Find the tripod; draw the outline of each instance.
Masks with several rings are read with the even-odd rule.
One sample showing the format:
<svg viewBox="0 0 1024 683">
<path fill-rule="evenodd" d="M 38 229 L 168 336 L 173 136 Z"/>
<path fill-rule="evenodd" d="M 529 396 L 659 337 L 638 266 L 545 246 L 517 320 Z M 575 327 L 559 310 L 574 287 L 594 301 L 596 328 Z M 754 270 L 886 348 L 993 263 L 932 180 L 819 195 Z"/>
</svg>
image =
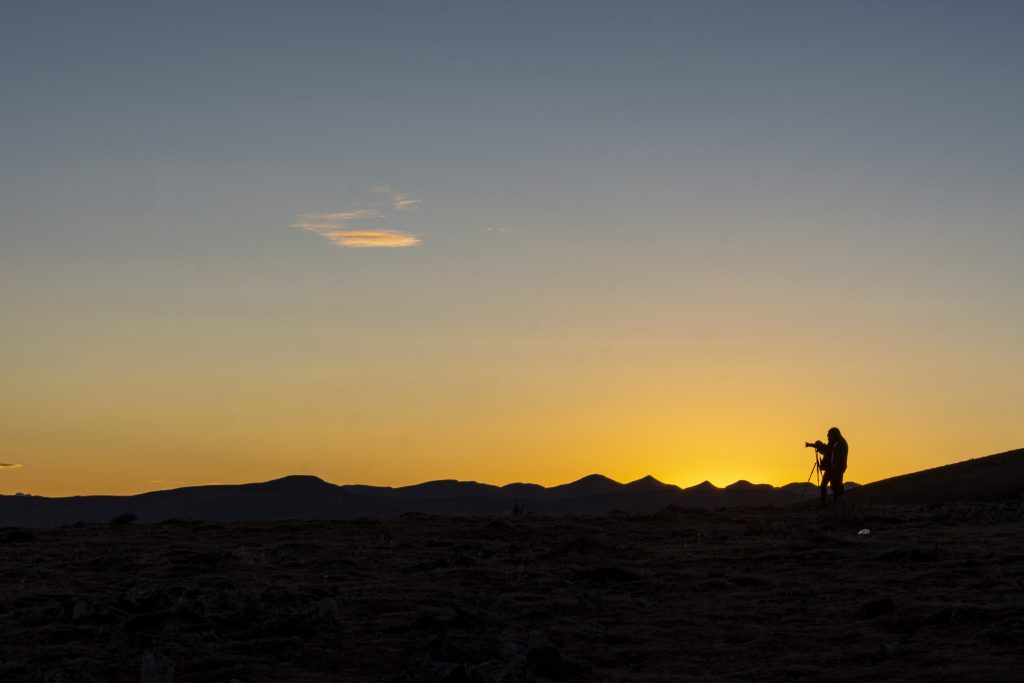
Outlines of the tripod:
<svg viewBox="0 0 1024 683">
<path fill-rule="evenodd" d="M 815 476 L 815 473 L 819 473 L 816 479 L 816 486 L 820 486 L 820 471 L 821 467 L 820 454 L 815 450 L 815 462 L 813 464 L 803 491 L 801 497 L 802 500 L 806 495 L 806 487 L 810 482 L 811 478 Z"/>
</svg>

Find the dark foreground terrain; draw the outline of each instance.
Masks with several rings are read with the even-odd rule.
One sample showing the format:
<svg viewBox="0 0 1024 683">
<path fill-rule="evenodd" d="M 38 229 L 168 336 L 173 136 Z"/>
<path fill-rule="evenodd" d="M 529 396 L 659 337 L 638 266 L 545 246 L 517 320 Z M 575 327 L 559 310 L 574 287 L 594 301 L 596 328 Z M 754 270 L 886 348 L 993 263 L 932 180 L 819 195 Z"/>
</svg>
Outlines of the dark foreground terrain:
<svg viewBox="0 0 1024 683">
<path fill-rule="evenodd" d="M 1016 501 L 894 507 L 862 503 L 855 524 L 837 525 L 813 507 L 712 510 L 669 509 L 654 515 L 613 514 L 593 517 L 404 518 L 378 521 L 213 524 L 173 521 L 151 525 L 113 524 L 44 530 L 0 529 L 0 681 L 257 681 L 370 680 L 401 681 L 638 680 L 970 680 L 1020 680 L 1024 651 L 1024 505 Z"/>
</svg>

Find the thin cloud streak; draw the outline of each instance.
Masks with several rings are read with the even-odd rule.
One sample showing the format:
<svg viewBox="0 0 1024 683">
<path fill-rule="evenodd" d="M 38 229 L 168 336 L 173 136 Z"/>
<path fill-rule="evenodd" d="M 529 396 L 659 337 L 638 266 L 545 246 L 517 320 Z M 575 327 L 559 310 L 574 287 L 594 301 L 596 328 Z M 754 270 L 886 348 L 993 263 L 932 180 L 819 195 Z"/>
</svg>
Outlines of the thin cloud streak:
<svg viewBox="0 0 1024 683">
<path fill-rule="evenodd" d="M 353 230 L 351 231 L 338 231 L 321 234 L 335 244 L 341 246 L 353 248 L 380 247 L 405 247 L 412 246 L 422 243 L 419 238 L 411 234 L 393 230 Z"/>
<path fill-rule="evenodd" d="M 422 201 L 407 193 L 402 193 L 398 192 L 389 186 L 379 186 L 370 188 L 372 192 L 385 195 L 391 200 L 393 207 L 397 210 L 408 211 L 417 207 Z"/>
<path fill-rule="evenodd" d="M 0 468 L 6 469 L 10 469 L 19 468 L 23 466 L 21 464 L 9 463 L 0 463 Z"/>
<path fill-rule="evenodd" d="M 414 246 L 422 241 L 415 235 L 397 230 L 372 228 L 350 225 L 350 222 L 358 220 L 373 220 L 385 218 L 377 209 L 360 209 L 358 210 L 300 214 L 291 227 L 313 232 L 322 236 L 337 246 L 353 248 L 371 248 L 380 247 L 389 248 Z"/>
<path fill-rule="evenodd" d="M 395 208 L 399 210 L 411 210 L 420 204 L 421 200 L 413 198 L 409 195 L 405 194 L 396 194 L 391 197 Z"/>
<path fill-rule="evenodd" d="M 329 212 L 309 214 L 304 214 L 299 217 L 308 216 L 320 220 L 342 222 L 365 218 L 380 218 L 384 216 L 376 209 L 361 209 L 359 210 L 336 212 Z"/>
</svg>

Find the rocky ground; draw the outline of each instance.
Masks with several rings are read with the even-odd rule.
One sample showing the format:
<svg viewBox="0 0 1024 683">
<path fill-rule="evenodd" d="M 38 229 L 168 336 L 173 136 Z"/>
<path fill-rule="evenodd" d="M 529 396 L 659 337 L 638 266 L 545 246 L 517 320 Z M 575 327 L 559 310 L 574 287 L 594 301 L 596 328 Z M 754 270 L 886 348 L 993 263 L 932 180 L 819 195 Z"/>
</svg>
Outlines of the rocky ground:
<svg viewBox="0 0 1024 683">
<path fill-rule="evenodd" d="M 266 681 L 775 680 L 1020 680 L 1024 654 L 1024 505 L 1019 501 L 935 506 L 862 506 L 856 521 L 840 525 L 812 507 L 719 510 L 667 510 L 659 514 L 562 517 L 445 518 L 420 516 L 348 522 L 214 524 L 171 520 L 150 526 L 127 523 L 40 530 L 0 529 L 0 681 Z"/>
</svg>

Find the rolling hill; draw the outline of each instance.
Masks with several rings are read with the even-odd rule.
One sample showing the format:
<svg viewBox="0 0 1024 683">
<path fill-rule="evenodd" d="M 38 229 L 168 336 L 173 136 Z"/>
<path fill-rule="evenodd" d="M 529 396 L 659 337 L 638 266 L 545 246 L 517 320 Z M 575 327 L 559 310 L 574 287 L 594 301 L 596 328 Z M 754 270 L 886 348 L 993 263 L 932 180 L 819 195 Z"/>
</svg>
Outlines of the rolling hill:
<svg viewBox="0 0 1024 683">
<path fill-rule="evenodd" d="M 357 485 L 333 485 L 314 476 L 296 475 L 261 483 L 186 487 L 127 496 L 81 496 L 58 498 L 31 496 L 0 496 L 0 526 L 50 527 L 81 522 L 100 523 L 129 512 L 142 522 L 156 522 L 171 518 L 234 521 L 307 519 L 341 519 L 394 517 L 407 513 L 460 516 L 507 514 L 517 503 L 530 512 L 548 514 L 598 514 L 616 510 L 631 512 L 653 512 L 671 505 L 686 507 L 725 507 L 790 504 L 812 495 L 800 484 L 779 488 L 742 482 L 723 489 L 706 482 L 686 489 L 658 481 L 650 476 L 624 484 L 595 473 L 570 483 L 548 488 L 534 484 L 518 483 L 501 486 L 452 480 L 439 480 L 398 488 Z"/>
<path fill-rule="evenodd" d="M 225 521 L 344 519 L 396 517 L 406 513 L 455 516 L 508 514 L 516 504 L 535 514 L 601 514 L 616 510 L 634 513 L 650 513 L 672 506 L 702 508 L 783 505 L 814 501 L 816 487 L 800 482 L 778 487 L 741 480 L 721 489 L 706 481 L 684 489 L 649 476 L 624 484 L 594 473 L 570 483 L 547 487 L 522 482 L 498 486 L 469 481 L 439 480 L 403 487 L 330 484 L 315 476 L 295 475 L 260 483 L 187 487 L 128 496 L 80 496 L 60 498 L 29 496 L 0 496 L 0 526 L 49 527 L 79 523 L 101 523 L 130 512 L 141 522 L 156 522 L 171 518 Z M 850 495 L 861 501 L 903 503 L 935 503 L 970 500 L 991 500 L 1024 496 L 1024 448 L 883 480 L 860 487 L 849 483 Z"/>
</svg>

